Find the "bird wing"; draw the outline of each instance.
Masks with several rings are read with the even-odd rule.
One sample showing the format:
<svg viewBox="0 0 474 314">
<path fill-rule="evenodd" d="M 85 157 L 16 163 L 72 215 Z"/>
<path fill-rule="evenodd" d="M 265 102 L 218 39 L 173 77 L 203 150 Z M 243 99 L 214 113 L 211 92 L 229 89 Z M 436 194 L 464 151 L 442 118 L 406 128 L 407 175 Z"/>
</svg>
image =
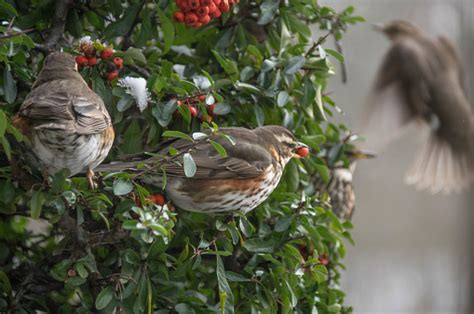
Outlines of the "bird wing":
<svg viewBox="0 0 474 314">
<path fill-rule="evenodd" d="M 69 80 L 55 80 L 41 85 L 33 90 L 21 106 L 19 114 L 27 118 L 32 121 L 35 129 L 56 129 L 83 134 L 95 134 L 101 132 L 110 126 L 111 119 L 101 98 L 94 93 L 83 81 Z"/>
<path fill-rule="evenodd" d="M 397 40 L 393 43 L 380 66 L 373 88 L 368 101 L 368 107 L 362 133 L 366 135 L 372 150 L 381 150 L 386 144 L 400 136 L 405 126 L 418 118 L 423 118 L 427 111 L 426 104 L 430 96 L 427 81 L 431 78 L 432 66 L 425 54 L 424 46 L 414 40 L 409 38 Z"/>
<path fill-rule="evenodd" d="M 180 139 L 171 145 L 181 153 L 189 151 L 196 165 L 197 169 L 193 179 L 227 179 L 234 178 L 238 179 L 253 178 L 261 175 L 266 168 L 272 164 L 272 158 L 269 152 L 262 146 L 259 138 L 250 130 L 242 128 L 229 128 L 225 129 L 221 129 L 221 132 L 234 138 L 235 140 L 235 145 L 217 134 L 212 134 L 208 138 L 202 140 L 197 144 L 188 140 Z M 185 177 L 183 166 L 183 159 L 181 155 L 176 161 L 166 163 L 163 167 L 167 175 L 181 177 Z M 221 156 L 208 140 L 216 141 L 226 149 L 226 156 Z M 167 154 L 168 148 L 161 151 L 162 154 Z"/>
</svg>

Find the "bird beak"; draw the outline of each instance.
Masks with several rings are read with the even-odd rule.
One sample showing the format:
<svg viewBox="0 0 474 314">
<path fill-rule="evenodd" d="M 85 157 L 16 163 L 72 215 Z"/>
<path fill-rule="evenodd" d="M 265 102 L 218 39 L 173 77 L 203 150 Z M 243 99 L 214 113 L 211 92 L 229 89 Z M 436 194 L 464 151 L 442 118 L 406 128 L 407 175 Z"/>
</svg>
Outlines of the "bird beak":
<svg viewBox="0 0 474 314">
<path fill-rule="evenodd" d="M 309 146 L 301 142 L 297 142 L 294 150 L 292 154 L 292 157 L 297 158 L 304 158 L 308 156 L 310 152 Z"/>
<path fill-rule="evenodd" d="M 384 24 L 380 23 L 371 23 L 372 27 L 375 31 L 382 32 L 384 32 L 385 26 Z"/>
<path fill-rule="evenodd" d="M 359 150 L 354 150 L 352 153 L 354 159 L 359 160 L 367 159 L 371 159 L 376 157 L 376 154 L 372 152 L 365 151 Z"/>
</svg>

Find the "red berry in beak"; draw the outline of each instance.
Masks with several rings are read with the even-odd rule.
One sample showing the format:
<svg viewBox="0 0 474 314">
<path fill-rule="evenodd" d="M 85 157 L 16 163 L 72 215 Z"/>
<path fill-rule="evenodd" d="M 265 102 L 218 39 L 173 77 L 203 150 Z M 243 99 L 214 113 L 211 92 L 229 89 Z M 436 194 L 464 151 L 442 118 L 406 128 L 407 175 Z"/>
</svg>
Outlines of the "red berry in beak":
<svg viewBox="0 0 474 314">
<path fill-rule="evenodd" d="M 162 206 L 166 204 L 166 200 L 163 194 L 155 193 L 149 197 L 150 201 L 157 205 Z"/>
<path fill-rule="evenodd" d="M 308 147 L 304 146 L 301 146 L 296 148 L 295 153 L 301 157 L 302 158 L 307 157 L 309 155 L 310 151 Z"/>
</svg>

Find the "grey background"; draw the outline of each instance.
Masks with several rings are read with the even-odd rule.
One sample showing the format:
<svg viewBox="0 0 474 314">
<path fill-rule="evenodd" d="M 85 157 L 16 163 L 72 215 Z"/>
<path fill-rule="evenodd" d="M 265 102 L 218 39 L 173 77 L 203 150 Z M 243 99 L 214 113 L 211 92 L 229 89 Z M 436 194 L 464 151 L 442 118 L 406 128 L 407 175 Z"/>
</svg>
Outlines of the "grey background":
<svg viewBox="0 0 474 314">
<path fill-rule="evenodd" d="M 418 130 L 410 129 L 408 133 L 371 161 L 359 163 L 355 176 L 357 206 L 353 221 L 355 226 L 353 234 L 357 245 L 349 248 L 346 260 L 347 269 L 343 276 L 342 288 L 348 293 L 347 300 L 358 313 L 379 312 L 429 313 L 436 312 L 473 313 L 472 266 L 472 240 L 471 223 L 474 217 L 472 189 L 461 194 L 449 195 L 432 195 L 427 192 L 420 192 L 404 184 L 404 174 L 409 167 L 422 140 Z M 325 0 L 318 3 L 341 9 L 353 4 L 357 14 L 364 16 L 368 22 L 351 28 L 345 37 L 344 44 L 349 80 L 346 85 L 341 83 L 340 72 L 332 80 L 328 90 L 334 92 L 333 97 L 346 114 L 339 118 L 356 131 L 360 123 L 365 101 L 377 68 L 389 45 L 387 39 L 372 30 L 370 23 L 386 22 L 395 19 L 403 19 L 411 21 L 432 34 L 442 34 L 452 39 L 460 49 L 465 68 L 466 86 L 470 99 L 474 99 L 473 77 L 474 73 L 474 1 L 468 0 L 336 0 Z"/>
</svg>

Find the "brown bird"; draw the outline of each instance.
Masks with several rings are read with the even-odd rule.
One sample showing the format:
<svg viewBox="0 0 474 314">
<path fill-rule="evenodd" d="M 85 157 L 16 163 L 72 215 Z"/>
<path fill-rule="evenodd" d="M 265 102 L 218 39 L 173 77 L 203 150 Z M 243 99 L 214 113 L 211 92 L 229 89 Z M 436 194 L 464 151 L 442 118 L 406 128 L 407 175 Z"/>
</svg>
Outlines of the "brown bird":
<svg viewBox="0 0 474 314">
<path fill-rule="evenodd" d="M 237 210 L 247 213 L 266 200 L 279 183 L 285 166 L 292 157 L 302 157 L 297 154 L 299 148 L 308 146 L 298 142 L 290 131 L 280 126 L 264 126 L 253 130 L 237 127 L 221 128 L 218 133 L 212 133 L 208 137 L 193 141 L 185 139 L 180 139 L 169 145 L 178 151 L 178 155 L 174 158 L 168 154 L 169 146 L 158 152 L 158 156 L 144 161 L 136 161 L 128 164 L 110 165 L 103 165 L 97 170 L 108 171 L 133 167 L 138 164 L 143 164 L 137 169 L 128 169 L 141 174 L 137 176 L 141 181 L 161 188 L 163 183 L 163 173 L 167 173 L 165 189 L 167 197 L 177 206 L 185 210 L 210 213 L 225 213 Z M 196 171 L 193 177 L 187 177 L 183 168 L 183 158 L 185 153 L 189 153 L 196 164 Z M 225 157 L 214 149 L 211 140 L 220 143 L 226 150 Z M 222 136 L 224 134 L 233 138 L 234 144 Z"/>
<path fill-rule="evenodd" d="M 36 167 L 51 175 L 65 168 L 69 169 L 71 175 L 87 171 L 87 177 L 91 188 L 95 186 L 93 179 L 94 174 L 93 169 L 105 159 L 114 141 L 114 132 L 109 114 L 101 98 L 89 88 L 87 84 L 78 72 L 74 57 L 68 54 L 60 52 L 53 52 L 46 57 L 43 67 L 19 111 L 13 118 L 13 124 L 22 131 L 29 140 L 28 148 L 32 155 L 30 159 Z"/>
<path fill-rule="evenodd" d="M 338 162 L 330 168 L 330 178 L 328 182 L 324 182 L 320 176 L 314 176 L 311 181 L 315 192 L 319 195 L 326 193 L 329 195 L 329 201 L 333 212 L 339 219 L 349 221 L 351 220 L 355 209 L 356 201 L 356 197 L 353 180 L 353 176 L 358 161 L 370 158 L 375 158 L 374 154 L 356 149 L 352 149 L 346 152 L 346 155 L 349 161 L 349 166 L 347 167 Z"/>
<path fill-rule="evenodd" d="M 391 45 L 380 67 L 371 96 L 369 119 L 366 123 L 366 132 L 371 149 L 380 149 L 384 144 L 400 135 L 402 129 L 413 121 L 429 129 L 429 137 L 420 152 L 407 176 L 407 182 L 423 189 L 429 189 L 432 193 L 458 191 L 467 187 L 474 177 L 473 169 L 474 157 L 474 118 L 471 106 L 466 96 L 463 83 L 462 63 L 452 42 L 443 36 L 432 38 L 411 23 L 403 21 L 395 21 L 378 28 L 391 40 Z"/>
</svg>

